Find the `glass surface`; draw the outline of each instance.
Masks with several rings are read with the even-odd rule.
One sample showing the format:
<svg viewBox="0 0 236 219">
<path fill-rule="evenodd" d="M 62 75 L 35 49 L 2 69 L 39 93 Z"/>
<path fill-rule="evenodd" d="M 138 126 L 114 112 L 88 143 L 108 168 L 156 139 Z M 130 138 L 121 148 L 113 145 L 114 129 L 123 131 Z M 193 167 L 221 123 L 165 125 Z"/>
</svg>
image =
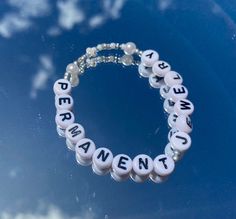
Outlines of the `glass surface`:
<svg viewBox="0 0 236 219">
<path fill-rule="evenodd" d="M 101 1 L 63 0 L 54 1 L 44 0 L 9 0 L 0 2 L 0 101 L 1 105 L 0 124 L 0 219 L 52 219 L 56 218 L 89 219 L 102 218 L 107 219 L 180 218 L 229 219 L 236 218 L 235 130 L 236 118 L 236 24 L 236 1 L 223 1 L 205 0 L 193 1 L 161 0 L 145 1 L 105 0 Z M 189 97 L 195 105 L 195 111 L 192 118 L 194 129 L 191 135 L 193 143 L 191 148 L 177 165 L 175 171 L 164 184 L 156 184 L 149 182 L 138 184 L 131 181 L 120 183 L 111 180 L 110 175 L 102 177 L 93 174 L 92 169 L 77 165 L 73 152 L 67 149 L 64 138 L 58 137 L 54 120 L 55 116 L 54 95 L 52 87 L 55 80 L 63 77 L 66 65 L 81 56 L 87 47 L 106 42 L 127 42 L 133 40 L 141 50 L 152 48 L 158 51 L 162 59 L 170 63 L 173 69 L 180 72 L 189 91 Z M 76 120 L 84 126 L 87 136 L 94 140 L 98 148 L 104 146 L 110 148 L 114 154 L 126 153 L 133 157 L 140 153 L 146 153 L 153 158 L 158 154 L 162 153 L 167 142 L 167 117 L 164 113 L 158 90 L 150 88 L 147 80 L 139 77 L 135 67 L 123 67 L 119 65 L 107 64 L 87 71 L 81 78 L 79 86 L 73 90 Z"/>
</svg>

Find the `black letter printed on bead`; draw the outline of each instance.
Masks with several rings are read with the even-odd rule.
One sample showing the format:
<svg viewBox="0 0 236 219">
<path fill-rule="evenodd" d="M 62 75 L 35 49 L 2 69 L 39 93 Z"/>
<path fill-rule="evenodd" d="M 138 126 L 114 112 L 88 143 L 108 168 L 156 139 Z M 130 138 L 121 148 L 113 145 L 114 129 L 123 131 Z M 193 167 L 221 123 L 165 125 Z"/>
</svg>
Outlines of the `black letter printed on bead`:
<svg viewBox="0 0 236 219">
<path fill-rule="evenodd" d="M 169 67 L 165 62 L 161 62 L 163 63 L 158 64 L 159 68 L 163 70 L 164 69 Z"/>
<path fill-rule="evenodd" d="M 59 105 L 63 105 L 61 104 L 68 102 L 68 104 L 71 104 L 71 99 L 67 97 L 60 97 L 59 100 Z"/>
<path fill-rule="evenodd" d="M 57 83 L 61 85 L 61 89 L 64 90 L 66 90 L 68 87 L 68 83 L 59 82 Z"/>
<path fill-rule="evenodd" d="M 155 52 L 152 52 L 148 54 L 145 56 L 148 57 L 151 59 L 154 53 Z"/>
<path fill-rule="evenodd" d="M 145 158 L 145 162 L 142 158 L 139 158 L 139 169 L 145 168 L 143 169 L 148 169 L 148 160 L 149 159 Z"/>
<path fill-rule="evenodd" d="M 67 113 L 63 113 L 59 114 L 59 116 L 63 116 L 62 121 L 69 120 L 72 118 L 71 113 L 69 112 Z"/>
<path fill-rule="evenodd" d="M 183 140 L 182 144 L 187 144 L 188 140 L 184 137 L 179 135 L 176 135 L 176 138 Z"/>
<path fill-rule="evenodd" d="M 126 157 L 122 156 L 120 158 L 117 166 L 122 169 L 125 170 L 128 168 L 125 166 L 123 166 L 127 163 L 124 161 L 126 161 L 130 160 Z"/>
<path fill-rule="evenodd" d="M 72 137 L 78 136 L 77 135 L 81 134 L 81 130 L 76 130 L 80 127 L 77 125 L 73 127 L 68 130 L 70 133 L 71 131 Z"/>
<path fill-rule="evenodd" d="M 109 152 L 105 154 L 105 151 L 103 150 L 101 150 L 97 157 L 97 159 L 100 159 L 101 156 L 103 162 L 105 162 L 108 157 L 110 153 Z"/>
<path fill-rule="evenodd" d="M 165 160 L 168 158 L 164 157 L 158 160 L 161 162 L 162 162 L 165 169 L 168 169 L 168 167 L 165 162 Z"/>
<path fill-rule="evenodd" d="M 83 144 L 78 146 L 78 147 L 83 149 L 86 154 L 89 148 L 91 143 L 89 141 L 84 143 Z"/>
<path fill-rule="evenodd" d="M 177 88 L 173 88 L 173 90 L 175 94 L 181 94 L 186 93 L 186 91 L 184 87 L 182 86 L 183 87 L 176 89 Z"/>
<path fill-rule="evenodd" d="M 190 110 L 191 109 L 190 105 L 191 105 L 188 101 L 182 100 L 180 100 L 180 106 L 182 107 L 179 107 L 183 110 Z"/>
</svg>

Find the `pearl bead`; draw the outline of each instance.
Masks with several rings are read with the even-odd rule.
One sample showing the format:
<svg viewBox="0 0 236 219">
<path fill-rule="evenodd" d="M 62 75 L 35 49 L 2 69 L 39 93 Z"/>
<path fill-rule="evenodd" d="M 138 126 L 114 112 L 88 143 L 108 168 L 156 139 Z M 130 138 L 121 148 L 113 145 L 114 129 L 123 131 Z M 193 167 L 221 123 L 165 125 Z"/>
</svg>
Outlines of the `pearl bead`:
<svg viewBox="0 0 236 219">
<path fill-rule="evenodd" d="M 135 53 L 136 49 L 136 45 L 132 42 L 127 42 L 129 43 L 124 44 L 123 49 L 125 54 L 127 55 L 131 55 Z"/>
<path fill-rule="evenodd" d="M 77 64 L 73 63 L 71 63 L 67 65 L 66 70 L 68 72 L 71 74 L 78 74 L 79 72 L 79 66 L 78 68 Z"/>
<path fill-rule="evenodd" d="M 71 75 L 70 82 L 71 82 L 71 86 L 74 87 L 78 86 L 79 82 L 79 77 L 76 75 Z"/>
<path fill-rule="evenodd" d="M 95 57 L 97 55 L 97 51 L 95 47 L 88 47 L 86 50 L 86 54 L 90 57 Z"/>
<path fill-rule="evenodd" d="M 133 61 L 133 56 L 129 55 L 126 55 L 122 56 L 120 60 L 121 60 L 122 64 L 126 66 L 132 65 Z"/>
<path fill-rule="evenodd" d="M 142 53 L 141 58 L 141 62 L 144 66 L 151 67 L 152 67 L 155 62 L 159 59 L 159 55 L 156 51 L 152 50 L 146 50 Z"/>
</svg>

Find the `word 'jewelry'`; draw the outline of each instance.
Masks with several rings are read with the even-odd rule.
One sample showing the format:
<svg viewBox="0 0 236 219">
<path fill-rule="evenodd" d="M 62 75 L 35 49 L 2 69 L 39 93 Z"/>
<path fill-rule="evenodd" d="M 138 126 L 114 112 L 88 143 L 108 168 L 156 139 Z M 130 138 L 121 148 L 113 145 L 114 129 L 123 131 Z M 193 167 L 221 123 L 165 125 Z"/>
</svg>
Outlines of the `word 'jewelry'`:
<svg viewBox="0 0 236 219">
<path fill-rule="evenodd" d="M 175 167 L 175 162 L 181 159 L 184 153 L 188 150 L 191 145 L 191 139 L 189 134 L 192 130 L 192 124 L 189 116 L 194 112 L 194 105 L 187 99 L 188 91 L 186 87 L 182 85 L 183 80 L 180 74 L 171 70 L 171 66 L 166 62 L 159 59 L 159 54 L 153 50 L 140 51 L 133 42 L 129 42 L 124 44 L 115 43 L 105 44 L 99 44 L 95 47 L 87 48 L 85 54 L 78 58 L 78 60 L 68 65 L 63 79 L 57 80 L 54 85 L 55 101 L 57 112 L 55 119 L 57 126 L 58 134 L 66 138 L 66 143 L 69 149 L 75 151 L 77 162 L 84 166 L 92 165 L 93 171 L 99 175 L 104 175 L 110 172 L 113 179 L 117 181 L 121 181 L 130 178 L 136 182 L 143 182 L 149 178 L 156 183 L 163 182 L 173 171 Z M 159 155 L 153 160 L 150 156 L 143 154 L 137 155 L 133 160 L 127 155 L 123 154 L 119 154 L 114 157 L 111 151 L 107 148 L 97 148 L 94 142 L 90 139 L 85 137 L 85 131 L 81 124 L 75 123 L 75 118 L 72 110 L 74 103 L 71 93 L 71 89 L 79 84 L 79 76 L 83 74 L 85 70 L 91 67 L 95 67 L 99 63 L 110 63 L 108 62 L 122 64 L 126 66 L 133 65 L 137 65 L 139 73 L 142 77 L 148 78 L 151 87 L 160 89 L 160 94 L 164 99 L 163 107 L 168 114 L 168 124 L 171 128 L 168 134 L 168 141 L 163 154 Z M 106 56 L 98 56 L 99 52 L 105 50 L 120 50 L 125 53 L 123 56 L 114 55 Z M 137 60 L 141 57 L 141 61 Z"/>
</svg>

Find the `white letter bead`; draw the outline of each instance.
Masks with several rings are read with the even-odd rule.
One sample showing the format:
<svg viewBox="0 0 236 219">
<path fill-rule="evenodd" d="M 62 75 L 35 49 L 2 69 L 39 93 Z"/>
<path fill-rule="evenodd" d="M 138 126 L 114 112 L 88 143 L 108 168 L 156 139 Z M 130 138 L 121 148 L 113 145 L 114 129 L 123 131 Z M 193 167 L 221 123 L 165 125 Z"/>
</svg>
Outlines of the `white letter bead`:
<svg viewBox="0 0 236 219">
<path fill-rule="evenodd" d="M 153 73 L 160 77 L 164 77 L 166 73 L 170 71 L 171 69 L 170 65 L 167 62 L 163 61 L 156 61 L 152 67 L 152 69 Z"/>
<path fill-rule="evenodd" d="M 66 128 L 65 135 L 66 139 L 66 143 L 69 149 L 74 150 L 75 144 L 80 140 L 85 137 L 85 133 L 84 129 L 81 125 L 77 123 L 74 123 L 70 125 Z"/>
<path fill-rule="evenodd" d="M 71 91 L 71 85 L 69 81 L 65 79 L 61 79 L 57 80 L 54 84 L 53 88 L 54 92 L 56 95 L 65 94 L 69 94 Z"/>
<path fill-rule="evenodd" d="M 152 172 L 153 168 L 153 161 L 149 156 L 144 154 L 139 154 L 141 155 L 137 155 L 133 160 L 133 171 L 131 173 L 131 178 L 136 182 L 142 182 L 147 179 L 150 173 Z"/>
<path fill-rule="evenodd" d="M 175 127 L 181 131 L 188 133 L 190 133 L 192 131 L 192 127 L 191 120 L 189 116 L 181 115 L 180 114 L 176 120 L 176 122 Z"/>
<path fill-rule="evenodd" d="M 171 136 L 175 133 L 179 131 L 177 128 L 172 128 L 168 133 L 168 140 L 170 141 Z"/>
<path fill-rule="evenodd" d="M 164 82 L 163 78 L 160 77 L 152 73 L 149 77 L 149 81 L 150 85 L 154 88 L 160 88 L 164 83 Z"/>
<path fill-rule="evenodd" d="M 188 91 L 186 87 L 182 85 L 174 85 L 170 88 L 169 93 L 169 98 L 170 98 L 175 102 L 180 99 L 184 99 L 187 98 L 188 94 Z"/>
<path fill-rule="evenodd" d="M 167 86 L 168 85 L 170 87 L 174 85 L 178 85 L 182 84 L 183 80 L 181 76 L 181 75 L 174 71 L 170 71 L 167 73 L 166 74 L 164 78 L 164 80 Z"/>
<path fill-rule="evenodd" d="M 163 107 L 166 112 L 168 113 L 172 113 L 174 110 L 175 101 L 174 103 L 173 101 L 169 99 L 165 99 L 164 104 L 163 102 Z"/>
<path fill-rule="evenodd" d="M 73 106 L 73 99 L 70 95 L 66 94 L 62 94 L 60 95 L 56 95 L 55 98 L 55 105 L 58 111 L 59 110 L 71 110 Z"/>
<path fill-rule="evenodd" d="M 91 139 L 86 138 L 82 138 L 84 139 L 79 140 L 76 145 L 75 147 L 76 155 L 76 159 L 78 163 L 84 166 L 90 165 L 92 162 L 92 158 L 94 153 L 96 149 L 96 147 L 94 143 Z"/>
<path fill-rule="evenodd" d="M 160 154 L 162 155 L 159 155 L 155 158 L 153 162 L 154 164 L 154 171 L 153 169 L 154 173 L 155 173 L 160 176 L 166 176 L 173 172 L 175 165 L 174 160 L 170 157 L 164 154 Z"/>
<path fill-rule="evenodd" d="M 160 88 L 160 93 L 161 97 L 166 98 L 168 98 L 168 94 L 170 87 L 169 87 L 166 85 L 162 85 Z"/>
<path fill-rule="evenodd" d="M 139 74 L 143 77 L 149 77 L 152 73 L 152 69 L 149 67 L 144 66 L 143 64 L 139 64 L 138 69 Z"/>
<path fill-rule="evenodd" d="M 109 149 L 105 148 L 99 148 L 94 152 L 93 157 L 93 163 L 92 167 L 94 172 L 99 175 L 104 175 L 108 173 L 111 167 L 113 159 L 113 155 L 111 151 Z"/>
<path fill-rule="evenodd" d="M 55 120 L 57 125 L 62 129 L 66 129 L 70 124 L 74 123 L 75 117 L 74 119 L 74 115 L 71 111 L 65 110 L 59 110 L 56 115 Z"/>
<path fill-rule="evenodd" d="M 156 51 L 152 50 L 147 50 L 143 52 L 141 56 L 141 62 L 144 66 L 151 67 L 152 67 L 155 62 L 159 59 L 159 55 Z"/>
<path fill-rule="evenodd" d="M 175 162 L 179 161 L 183 156 L 184 153 L 182 152 L 180 152 L 172 148 L 170 143 L 168 143 L 165 148 L 164 150 L 165 154 L 172 158 Z"/>
<path fill-rule="evenodd" d="M 171 147 L 176 150 L 180 152 L 180 153 L 185 151 L 188 150 L 191 145 L 191 139 L 189 135 L 187 133 L 179 131 L 179 132 L 176 133 L 172 135 L 171 140 L 170 138 Z"/>
<path fill-rule="evenodd" d="M 132 169 L 132 161 L 130 157 L 124 154 L 120 154 L 116 156 L 115 156 L 112 163 L 112 170 L 111 175 L 114 180 L 118 181 L 122 181 L 126 180 L 129 176 L 130 172 Z"/>
<path fill-rule="evenodd" d="M 172 128 L 176 126 L 176 122 L 178 115 L 177 117 L 177 113 L 176 115 L 173 111 L 168 117 L 168 125 Z"/>
<path fill-rule="evenodd" d="M 174 110 L 177 115 L 182 115 L 182 114 L 186 116 L 189 115 L 191 115 L 192 114 L 194 110 L 194 106 L 191 101 L 190 101 L 186 99 L 181 99 L 179 100 L 175 103 Z"/>
</svg>

